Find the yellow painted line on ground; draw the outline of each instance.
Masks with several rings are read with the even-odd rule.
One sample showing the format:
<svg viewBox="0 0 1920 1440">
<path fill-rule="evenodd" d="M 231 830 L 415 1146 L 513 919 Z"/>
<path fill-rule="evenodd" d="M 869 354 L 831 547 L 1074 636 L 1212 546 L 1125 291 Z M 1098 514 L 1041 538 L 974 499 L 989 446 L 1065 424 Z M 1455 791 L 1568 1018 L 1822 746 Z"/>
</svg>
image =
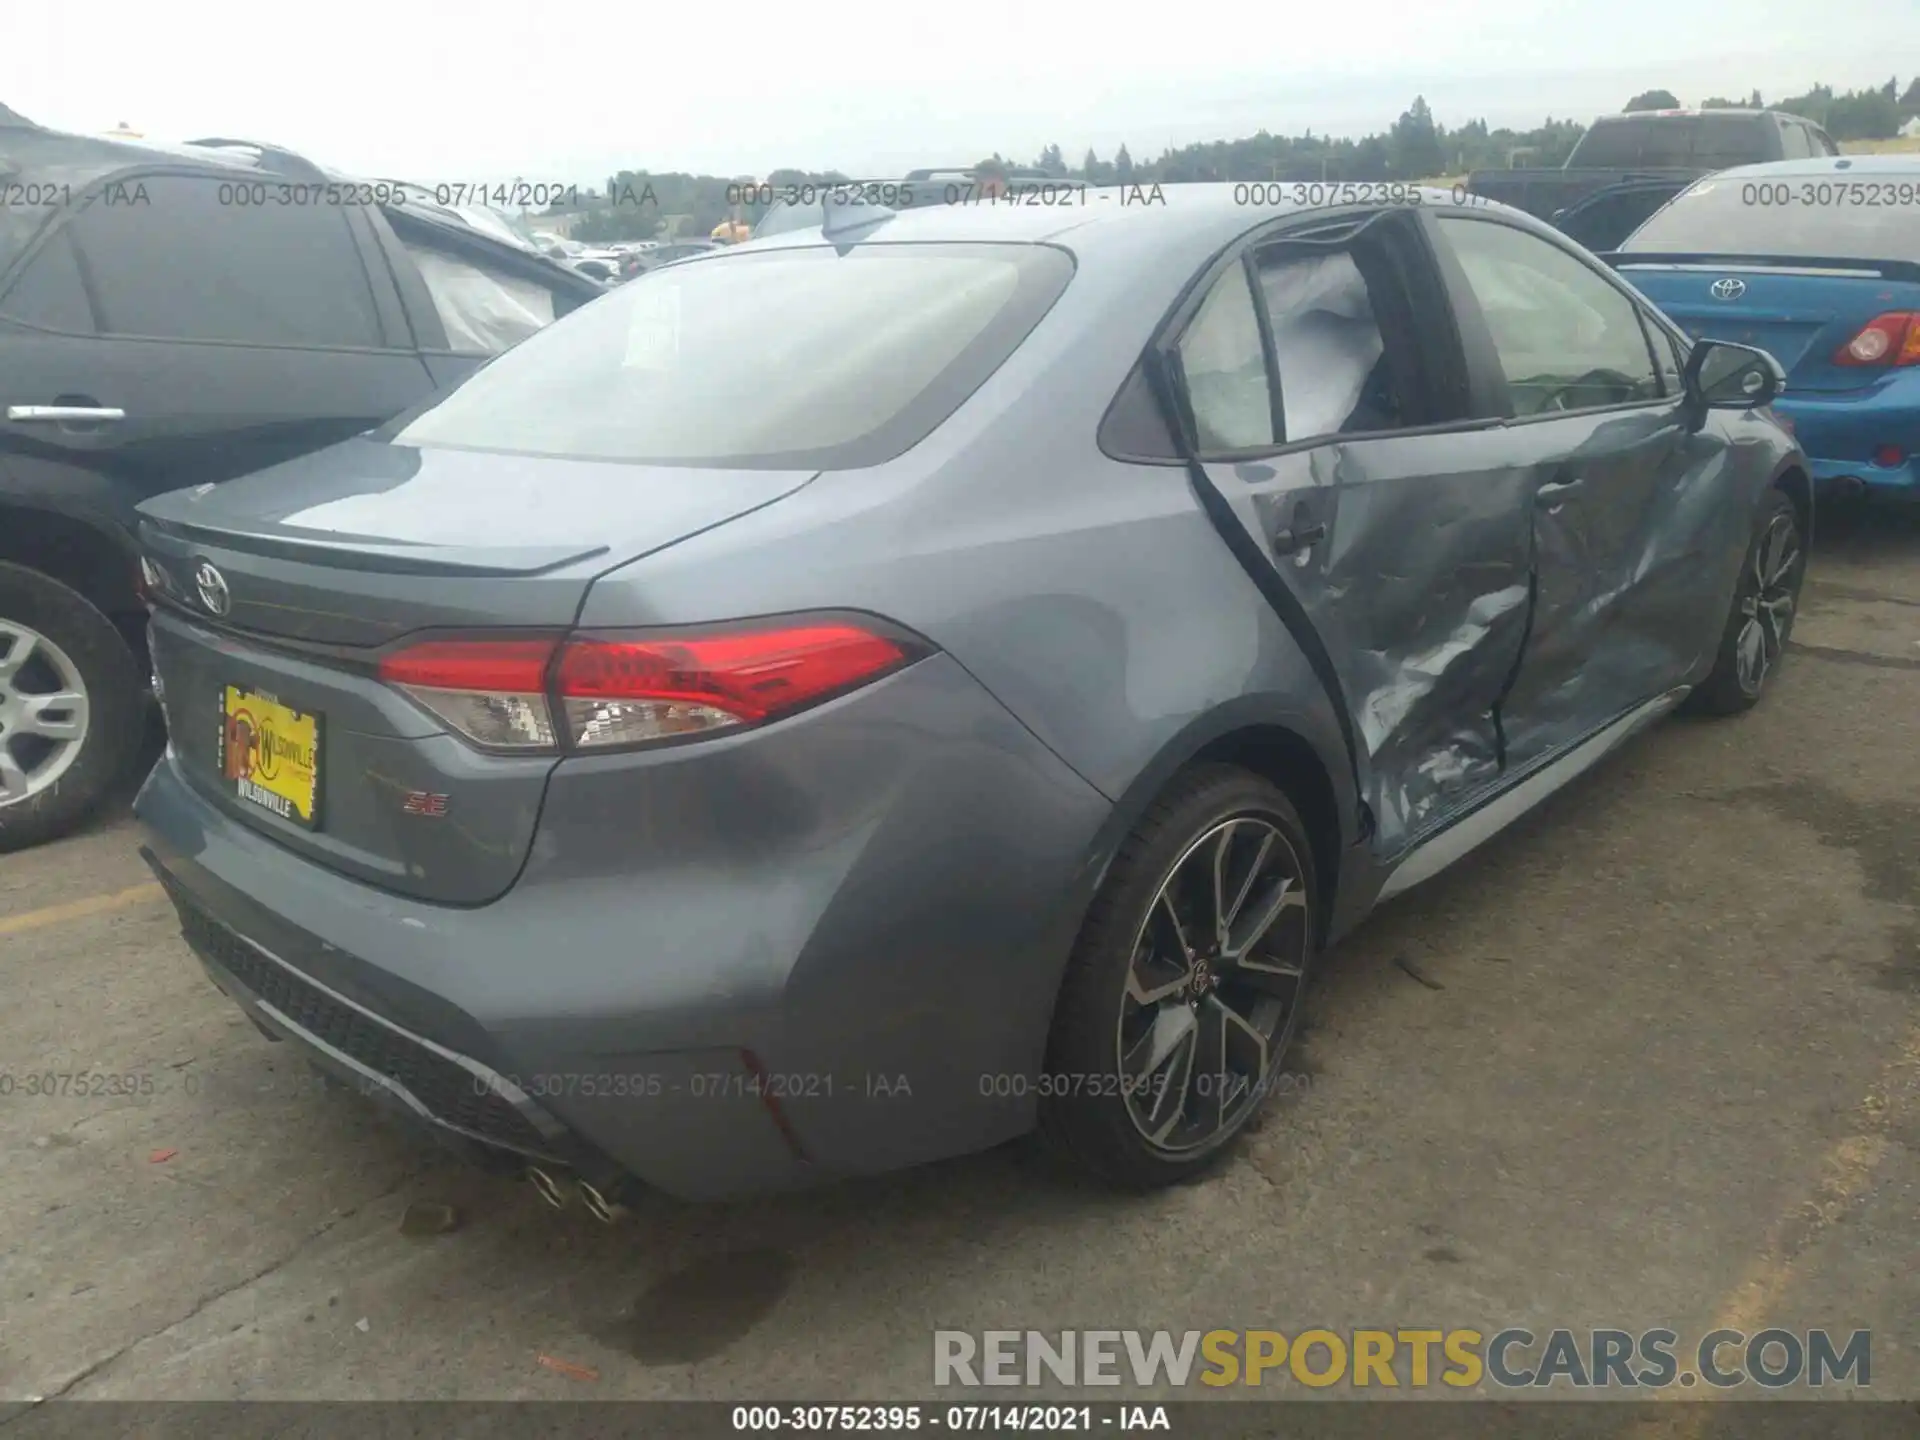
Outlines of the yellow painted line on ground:
<svg viewBox="0 0 1920 1440">
<path fill-rule="evenodd" d="M 0 916 L 0 936 L 10 935 L 116 910 L 157 898 L 164 893 L 159 883 L 149 882 L 115 892 L 9 916 Z"/>
<path fill-rule="evenodd" d="M 1856 1132 L 1835 1143 L 1823 1158 L 1822 1175 L 1811 1197 L 1777 1221 L 1764 1248 L 1732 1291 L 1721 1300 L 1706 1331 L 1729 1329 L 1751 1334 L 1779 1320 L 1774 1308 L 1783 1300 L 1800 1259 L 1815 1240 L 1864 1195 L 1889 1146 L 1886 1134 L 1897 1108 L 1912 1104 L 1920 1093 L 1920 1025 L 1909 1030 L 1892 1059 L 1880 1071 L 1854 1111 Z M 1693 1405 L 1662 1419 L 1645 1421 L 1625 1431 L 1624 1440 L 1698 1440 L 1709 1418 L 1703 1405 Z M 1702 1395 L 1698 1388 L 1669 1387 L 1657 1393 L 1662 1400 L 1709 1399 L 1724 1391 Z"/>
</svg>

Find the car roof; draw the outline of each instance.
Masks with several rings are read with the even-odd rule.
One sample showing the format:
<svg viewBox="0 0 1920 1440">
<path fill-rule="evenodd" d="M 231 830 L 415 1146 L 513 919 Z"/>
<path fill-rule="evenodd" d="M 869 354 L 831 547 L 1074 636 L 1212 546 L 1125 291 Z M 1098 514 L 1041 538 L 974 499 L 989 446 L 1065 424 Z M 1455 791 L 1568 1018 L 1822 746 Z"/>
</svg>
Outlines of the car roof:
<svg viewBox="0 0 1920 1440">
<path fill-rule="evenodd" d="M 1843 179 L 1865 175 L 1892 175 L 1908 180 L 1920 180 L 1920 154 L 1884 153 L 1799 158 L 1738 166 L 1716 172 L 1712 178 L 1716 180 L 1731 178 L 1746 180 L 1815 177 Z"/>
<path fill-rule="evenodd" d="M 1759 119 L 1769 119 L 1784 112 L 1736 106 L 1734 107 L 1684 108 L 1634 111 L 1604 114 L 1596 118 L 1594 124 L 1614 124 L 1658 118 L 1714 116 L 1735 116 Z M 1790 117 L 1800 119 L 1805 117 Z"/>
<path fill-rule="evenodd" d="M 277 175 L 299 182 L 361 183 L 365 179 L 322 167 L 284 148 L 248 141 L 219 138 L 181 144 L 86 135 L 48 129 L 19 117 L 0 121 L 0 181 L 13 187 L 21 202 L 0 206 L 0 274 L 4 274 L 53 213 L 64 208 L 71 195 L 117 175 L 160 166 L 219 174 Z M 453 206 L 436 203 L 432 191 L 409 181 L 366 181 L 371 184 L 406 187 L 405 216 L 442 234 L 457 233 L 492 250 L 537 257 L 537 252 L 501 238 Z"/>
<path fill-rule="evenodd" d="M 1263 222 L 1340 203 L 1340 184 L 1192 182 L 1155 185 L 1088 187 L 1061 180 L 1049 196 L 1044 184 L 1035 203 L 1000 201 L 921 205 L 898 211 L 878 227 L 849 236 L 854 245 L 986 241 L 1063 242 L 1077 252 L 1124 240 L 1131 243 L 1149 233 L 1176 247 L 1217 248 Z M 1383 190 L 1405 197 L 1417 190 L 1422 204 L 1439 208 L 1453 202 L 1453 192 L 1426 186 L 1345 187 L 1362 198 Z M 818 229 L 796 229 L 733 247 L 737 251 L 823 243 Z M 1493 210 L 1526 221 L 1508 207 L 1476 201 L 1475 210 Z"/>
</svg>

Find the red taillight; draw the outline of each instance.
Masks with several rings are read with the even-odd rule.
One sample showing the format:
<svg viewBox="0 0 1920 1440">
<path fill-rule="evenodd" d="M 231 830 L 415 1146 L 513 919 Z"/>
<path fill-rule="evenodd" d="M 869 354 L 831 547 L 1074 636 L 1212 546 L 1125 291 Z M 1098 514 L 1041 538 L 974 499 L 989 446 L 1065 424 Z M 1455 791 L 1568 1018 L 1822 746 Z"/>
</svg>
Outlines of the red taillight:
<svg viewBox="0 0 1920 1440">
<path fill-rule="evenodd" d="M 563 648 L 555 672 L 555 688 L 563 700 L 575 745 L 583 747 L 618 745 L 760 723 L 884 675 L 913 658 L 913 651 L 898 641 L 849 623 L 808 625 L 684 639 L 587 636 L 571 640 Z"/>
<path fill-rule="evenodd" d="M 1903 366 L 1920 364 L 1920 317 L 1913 312 L 1886 312 L 1869 321 L 1850 341 L 1834 353 L 1833 364 L 1852 367 L 1877 366 Z"/>
<path fill-rule="evenodd" d="M 408 688 L 420 687 L 451 690 L 538 693 L 545 691 L 547 669 L 559 641 L 553 638 L 426 641 L 382 658 L 379 668 L 381 680 Z"/>
<path fill-rule="evenodd" d="M 552 750 L 559 730 L 553 700 L 573 748 L 607 748 L 758 724 L 878 678 L 918 657 L 918 648 L 850 623 L 817 623 L 679 638 L 590 634 L 565 639 L 456 639 L 424 641 L 381 658 L 378 673 L 469 739 L 491 749 Z"/>
</svg>

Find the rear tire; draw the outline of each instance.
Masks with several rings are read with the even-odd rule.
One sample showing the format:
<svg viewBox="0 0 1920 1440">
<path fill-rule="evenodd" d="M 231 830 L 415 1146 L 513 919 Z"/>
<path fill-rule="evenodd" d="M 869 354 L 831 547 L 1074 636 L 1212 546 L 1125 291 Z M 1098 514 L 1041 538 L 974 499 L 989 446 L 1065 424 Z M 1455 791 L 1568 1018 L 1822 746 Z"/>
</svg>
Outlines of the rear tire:
<svg viewBox="0 0 1920 1440">
<path fill-rule="evenodd" d="M 1797 508 L 1788 496 L 1777 489 L 1768 491 L 1744 557 L 1714 667 L 1689 700 L 1687 709 L 1704 715 L 1727 716 L 1743 713 L 1757 704 L 1782 657 L 1797 613 L 1807 553 Z"/>
<path fill-rule="evenodd" d="M 0 562 L 0 852 L 22 849 L 65 834 L 89 815 L 110 793 L 137 753 L 145 717 L 136 659 L 111 621 L 77 592 L 32 569 Z"/>
<path fill-rule="evenodd" d="M 1078 1167 L 1124 1189 L 1151 1189 L 1179 1182 L 1203 1172 L 1225 1154 L 1278 1086 L 1282 1060 L 1297 1030 L 1317 935 L 1318 891 L 1305 827 L 1287 796 L 1265 779 L 1235 767 L 1209 763 L 1178 776 L 1122 845 L 1086 919 L 1064 976 L 1040 1089 L 1040 1132 L 1048 1146 Z"/>
</svg>

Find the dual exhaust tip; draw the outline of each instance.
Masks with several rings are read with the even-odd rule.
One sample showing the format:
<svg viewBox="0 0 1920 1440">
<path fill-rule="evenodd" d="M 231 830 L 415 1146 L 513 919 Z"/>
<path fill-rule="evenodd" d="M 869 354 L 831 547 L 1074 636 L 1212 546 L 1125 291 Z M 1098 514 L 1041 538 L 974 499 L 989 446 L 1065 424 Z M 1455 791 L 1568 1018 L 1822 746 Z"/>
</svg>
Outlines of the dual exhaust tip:
<svg viewBox="0 0 1920 1440">
<path fill-rule="evenodd" d="M 537 1166 L 529 1166 L 526 1171 L 527 1178 L 541 1199 L 556 1210 L 565 1208 L 576 1193 L 588 1213 L 603 1224 L 613 1225 L 628 1212 L 626 1207 L 602 1189 L 583 1177 L 569 1179 Z"/>
</svg>

